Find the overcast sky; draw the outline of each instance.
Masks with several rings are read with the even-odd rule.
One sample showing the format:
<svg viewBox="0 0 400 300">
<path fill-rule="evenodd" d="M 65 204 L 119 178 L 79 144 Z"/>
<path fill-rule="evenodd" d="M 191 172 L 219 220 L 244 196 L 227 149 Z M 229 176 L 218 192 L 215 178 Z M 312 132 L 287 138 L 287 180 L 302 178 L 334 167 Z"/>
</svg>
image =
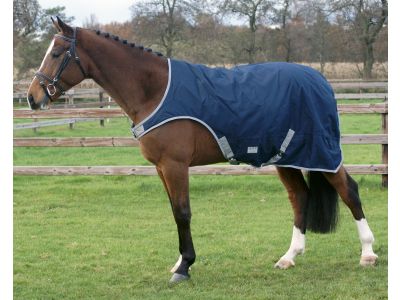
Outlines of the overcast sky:
<svg viewBox="0 0 400 300">
<path fill-rule="evenodd" d="M 138 0 L 117 0 L 113 1 L 107 0 L 94 0 L 90 1 L 80 0 L 37 0 L 42 8 L 49 8 L 57 6 L 65 6 L 65 11 L 67 16 L 75 16 L 74 26 L 81 26 L 90 16 L 92 14 L 96 15 L 98 21 L 103 24 L 109 23 L 113 21 L 123 22 L 131 19 L 131 13 L 130 6 Z"/>
</svg>

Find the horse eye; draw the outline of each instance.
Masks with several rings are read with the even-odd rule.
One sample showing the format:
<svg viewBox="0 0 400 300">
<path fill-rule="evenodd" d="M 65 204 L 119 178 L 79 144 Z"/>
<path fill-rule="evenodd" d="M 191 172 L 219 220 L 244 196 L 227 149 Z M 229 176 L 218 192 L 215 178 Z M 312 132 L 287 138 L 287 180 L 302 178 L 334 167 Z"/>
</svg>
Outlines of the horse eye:
<svg viewBox="0 0 400 300">
<path fill-rule="evenodd" d="M 54 52 L 50 54 L 53 56 L 51 57 L 55 58 L 59 57 L 61 54 L 62 53 Z"/>
<path fill-rule="evenodd" d="M 53 58 L 58 58 L 62 54 L 64 53 L 64 49 L 62 48 L 55 48 L 57 49 L 53 49 L 53 52 L 52 50 L 51 54 Z"/>
</svg>

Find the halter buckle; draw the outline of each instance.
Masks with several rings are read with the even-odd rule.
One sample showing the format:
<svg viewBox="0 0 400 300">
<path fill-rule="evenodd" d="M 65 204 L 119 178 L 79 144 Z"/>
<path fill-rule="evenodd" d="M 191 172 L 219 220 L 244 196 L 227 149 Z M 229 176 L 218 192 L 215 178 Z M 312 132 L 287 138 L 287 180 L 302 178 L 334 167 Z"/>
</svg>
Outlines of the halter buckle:
<svg viewBox="0 0 400 300">
<path fill-rule="evenodd" d="M 50 96 L 54 96 L 56 94 L 57 90 L 57 89 L 53 83 L 50 83 L 46 88 L 48 93 Z"/>
</svg>

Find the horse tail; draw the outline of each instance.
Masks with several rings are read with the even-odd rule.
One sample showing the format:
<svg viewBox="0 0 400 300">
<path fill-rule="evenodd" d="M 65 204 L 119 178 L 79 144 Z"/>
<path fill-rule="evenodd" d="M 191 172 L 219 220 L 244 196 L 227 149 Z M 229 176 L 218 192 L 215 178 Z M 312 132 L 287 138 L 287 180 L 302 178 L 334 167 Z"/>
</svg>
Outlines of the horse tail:
<svg viewBox="0 0 400 300">
<path fill-rule="evenodd" d="M 305 214 L 306 214 L 307 228 L 313 232 L 324 233 L 333 232 L 336 228 L 338 217 L 339 206 L 338 205 L 338 196 L 337 192 L 324 176 L 322 172 L 316 171 L 309 171 L 307 176 L 310 193 L 307 208 Z"/>
</svg>

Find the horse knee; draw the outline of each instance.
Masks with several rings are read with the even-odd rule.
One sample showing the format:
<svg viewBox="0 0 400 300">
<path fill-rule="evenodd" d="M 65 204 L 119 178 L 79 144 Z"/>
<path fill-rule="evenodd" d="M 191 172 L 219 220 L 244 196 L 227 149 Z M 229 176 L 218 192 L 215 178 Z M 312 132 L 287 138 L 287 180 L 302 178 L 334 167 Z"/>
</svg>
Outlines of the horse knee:
<svg viewBox="0 0 400 300">
<path fill-rule="evenodd" d="M 180 207 L 174 209 L 174 217 L 176 222 L 178 226 L 181 225 L 186 225 L 190 223 L 191 217 L 191 213 L 190 208 L 186 208 Z"/>
</svg>

